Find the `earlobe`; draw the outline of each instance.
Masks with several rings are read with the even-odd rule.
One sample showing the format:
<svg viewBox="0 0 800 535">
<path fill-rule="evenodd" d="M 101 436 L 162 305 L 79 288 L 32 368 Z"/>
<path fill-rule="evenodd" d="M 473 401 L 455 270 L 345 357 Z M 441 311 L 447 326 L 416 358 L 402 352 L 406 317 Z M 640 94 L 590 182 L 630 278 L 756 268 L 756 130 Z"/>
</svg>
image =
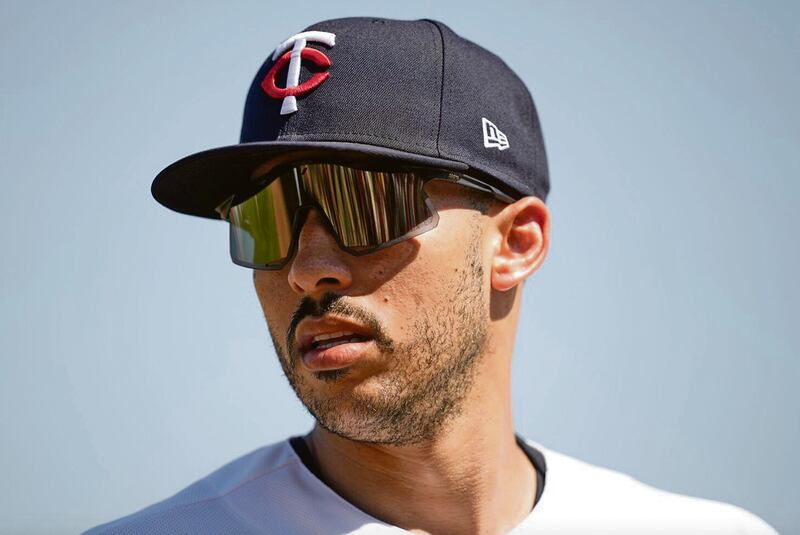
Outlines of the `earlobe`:
<svg viewBox="0 0 800 535">
<path fill-rule="evenodd" d="M 499 238 L 492 265 L 492 287 L 499 291 L 507 291 L 516 286 L 533 274 L 543 262 L 548 250 L 550 219 L 549 211 L 543 201 L 536 197 L 529 196 L 507 206 L 495 216 Z"/>
</svg>

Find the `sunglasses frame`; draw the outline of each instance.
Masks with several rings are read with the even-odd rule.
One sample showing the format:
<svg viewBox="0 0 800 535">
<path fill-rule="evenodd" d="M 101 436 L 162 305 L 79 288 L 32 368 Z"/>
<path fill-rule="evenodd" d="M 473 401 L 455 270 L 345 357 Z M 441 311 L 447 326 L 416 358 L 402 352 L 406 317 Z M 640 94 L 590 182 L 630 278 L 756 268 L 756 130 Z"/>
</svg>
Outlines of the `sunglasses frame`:
<svg viewBox="0 0 800 535">
<path fill-rule="evenodd" d="M 294 257 L 301 229 L 305 222 L 309 211 L 313 208 L 317 208 L 321 221 L 335 240 L 339 248 L 351 255 L 362 256 L 373 253 L 414 237 L 437 227 L 439 220 L 439 215 L 425 189 L 429 182 L 440 180 L 458 184 L 465 187 L 482 191 L 508 204 L 515 203 L 515 199 L 486 182 L 466 174 L 435 168 L 396 165 L 391 167 L 392 171 L 410 173 L 421 177 L 423 184 L 421 190 L 424 204 L 432 214 L 428 219 L 408 232 L 392 240 L 371 247 L 354 249 L 343 244 L 321 205 L 308 194 L 295 173 L 295 186 L 303 193 L 300 204 L 294 214 L 292 224 L 292 238 L 285 258 L 278 262 L 259 264 L 238 260 L 234 257 L 233 242 L 230 240 L 230 252 L 233 263 L 246 268 L 268 271 L 279 271 Z M 294 162 L 290 165 L 274 171 L 257 179 L 258 191 L 234 202 L 238 194 L 232 195 L 216 208 L 222 219 L 230 223 L 230 211 L 233 206 L 245 201 L 273 182 L 282 172 L 308 164 L 326 164 L 365 169 L 372 171 L 385 170 L 381 166 L 357 165 L 332 162 L 309 161 L 305 162 Z"/>
</svg>

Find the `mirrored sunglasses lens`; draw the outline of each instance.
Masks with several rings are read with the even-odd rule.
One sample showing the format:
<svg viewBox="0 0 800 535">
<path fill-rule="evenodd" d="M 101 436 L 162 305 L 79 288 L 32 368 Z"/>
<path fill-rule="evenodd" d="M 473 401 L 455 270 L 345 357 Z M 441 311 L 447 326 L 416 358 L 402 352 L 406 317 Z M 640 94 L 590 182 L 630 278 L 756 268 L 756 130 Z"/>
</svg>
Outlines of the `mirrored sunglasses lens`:
<svg viewBox="0 0 800 535">
<path fill-rule="evenodd" d="M 230 211 L 230 243 L 232 259 L 248 265 L 261 266 L 279 262 L 288 255 L 292 237 L 292 220 L 298 204 L 296 195 L 287 194 L 286 187 L 288 180 L 278 178 L 255 195 L 240 204 L 232 207 Z"/>
<path fill-rule="evenodd" d="M 401 237 L 431 218 L 431 213 L 426 204 L 423 190 L 424 182 L 411 172 L 372 171 L 330 164 L 310 164 L 302 167 L 302 187 L 317 201 L 344 245 L 357 250 L 369 249 Z"/>
<path fill-rule="evenodd" d="M 229 214 L 231 255 L 235 262 L 252 267 L 276 267 L 288 256 L 292 241 L 292 228 L 295 214 L 301 204 L 317 203 L 345 247 L 360 251 L 368 251 L 407 234 L 430 219 L 432 214 L 425 202 L 424 181 L 411 172 L 383 171 L 372 171 L 333 164 L 305 164 L 283 173 L 267 186 L 241 203 L 232 207 Z"/>
</svg>

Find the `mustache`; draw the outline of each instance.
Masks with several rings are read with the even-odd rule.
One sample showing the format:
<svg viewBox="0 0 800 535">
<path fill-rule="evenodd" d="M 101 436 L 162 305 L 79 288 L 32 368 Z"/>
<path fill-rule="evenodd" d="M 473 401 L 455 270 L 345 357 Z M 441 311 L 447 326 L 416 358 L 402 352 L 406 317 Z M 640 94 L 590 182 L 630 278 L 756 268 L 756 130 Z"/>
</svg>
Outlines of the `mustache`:
<svg viewBox="0 0 800 535">
<path fill-rule="evenodd" d="M 308 297 L 303 298 L 292 315 L 287 334 L 287 347 L 290 353 L 295 353 L 295 335 L 298 324 L 306 317 L 321 317 L 327 314 L 331 314 L 353 320 L 369 328 L 375 335 L 375 340 L 377 344 L 387 349 L 393 349 L 394 344 L 386 334 L 386 329 L 376 316 L 370 312 L 347 301 L 345 296 L 332 292 L 327 292 L 318 301 Z"/>
</svg>

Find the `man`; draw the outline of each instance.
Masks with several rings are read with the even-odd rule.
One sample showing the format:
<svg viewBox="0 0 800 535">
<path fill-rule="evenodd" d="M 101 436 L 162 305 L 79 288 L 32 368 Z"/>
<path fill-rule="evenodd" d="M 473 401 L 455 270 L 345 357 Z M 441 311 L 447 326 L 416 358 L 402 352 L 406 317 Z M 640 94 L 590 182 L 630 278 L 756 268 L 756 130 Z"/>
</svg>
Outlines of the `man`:
<svg viewBox="0 0 800 535">
<path fill-rule="evenodd" d="M 543 139 L 533 101 L 521 80 L 495 55 L 460 37 L 440 22 L 350 18 L 318 23 L 282 42 L 259 69 L 248 95 L 240 144 L 195 154 L 171 165 L 157 176 L 151 190 L 158 201 L 176 211 L 229 221 L 232 261 L 253 270 L 254 283 L 280 363 L 295 393 L 317 421 L 313 431 L 242 456 L 167 500 L 88 533 L 295 534 L 395 533 L 442 534 L 611 533 L 775 533 L 762 520 L 734 506 L 663 492 L 614 472 L 583 463 L 515 435 L 511 411 L 510 382 L 511 359 L 524 283 L 544 261 L 549 245 L 550 215 L 545 204 L 549 183 Z"/>
</svg>

